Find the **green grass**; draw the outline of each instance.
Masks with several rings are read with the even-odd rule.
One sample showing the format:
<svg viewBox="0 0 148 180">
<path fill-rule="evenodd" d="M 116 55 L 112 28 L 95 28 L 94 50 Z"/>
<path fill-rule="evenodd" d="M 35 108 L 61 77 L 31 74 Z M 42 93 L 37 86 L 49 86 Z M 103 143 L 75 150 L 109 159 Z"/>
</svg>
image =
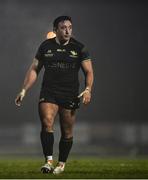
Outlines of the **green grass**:
<svg viewBox="0 0 148 180">
<path fill-rule="evenodd" d="M 70 159 L 66 165 L 66 168 L 63 174 L 57 175 L 47 174 L 43 174 L 40 172 L 40 168 L 43 163 L 44 162 L 40 159 L 35 159 L 33 158 L 32 160 L 27 158 L 25 159 L 20 158 L 20 159 L 16 158 L 18 159 L 4 159 L 0 160 L 0 178 L 3 179 L 9 178 L 10 179 L 22 179 L 20 178 L 27 179 L 32 179 L 30 178 L 39 179 L 48 179 L 52 178 L 52 179 L 56 178 L 56 179 L 60 178 L 64 179 L 68 178 L 70 179 L 75 178 L 88 179 L 86 178 L 92 179 L 96 178 L 97 179 L 110 178 L 114 179 L 121 178 L 119 179 L 134 178 L 142 178 L 140 179 L 148 178 L 148 159 L 129 159 L 125 158 L 121 159 L 114 158 L 116 159 L 108 159 L 106 158 L 102 159 L 92 158 Z"/>
</svg>

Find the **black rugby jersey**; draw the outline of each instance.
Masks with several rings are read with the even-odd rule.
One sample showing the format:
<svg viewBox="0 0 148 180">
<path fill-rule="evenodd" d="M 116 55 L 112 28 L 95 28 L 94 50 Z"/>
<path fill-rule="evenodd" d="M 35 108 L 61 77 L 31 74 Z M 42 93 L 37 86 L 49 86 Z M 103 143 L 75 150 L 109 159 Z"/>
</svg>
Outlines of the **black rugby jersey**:
<svg viewBox="0 0 148 180">
<path fill-rule="evenodd" d="M 73 38 L 70 39 L 69 43 L 65 45 L 61 45 L 56 42 L 55 38 L 45 40 L 40 46 L 35 57 L 35 58 L 39 60 L 42 65 L 44 66 L 45 70 L 43 78 L 42 86 L 42 90 L 48 90 L 57 94 L 62 95 L 68 97 L 74 97 L 78 95 L 79 84 L 78 75 L 79 70 L 81 66 L 81 62 L 85 60 L 90 58 L 88 51 L 86 50 L 84 45 Z"/>
</svg>

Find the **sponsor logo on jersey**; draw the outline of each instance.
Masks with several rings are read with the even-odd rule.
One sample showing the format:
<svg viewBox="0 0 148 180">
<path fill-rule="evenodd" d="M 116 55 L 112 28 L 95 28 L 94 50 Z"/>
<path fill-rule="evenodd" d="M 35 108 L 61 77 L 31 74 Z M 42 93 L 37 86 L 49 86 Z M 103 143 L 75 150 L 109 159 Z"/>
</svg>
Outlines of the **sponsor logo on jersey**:
<svg viewBox="0 0 148 180">
<path fill-rule="evenodd" d="M 48 66 L 51 68 L 64 69 L 73 69 L 77 66 L 76 65 L 75 63 L 70 63 L 56 62 L 58 63 L 53 63 Z"/>
<path fill-rule="evenodd" d="M 57 49 L 57 52 L 66 52 L 66 49 Z"/>
<path fill-rule="evenodd" d="M 50 49 L 48 49 L 46 53 L 43 55 L 46 57 L 52 57 L 53 55 L 52 50 Z"/>
<path fill-rule="evenodd" d="M 50 48 L 47 52 L 47 53 L 51 53 L 52 52 Z"/>
</svg>

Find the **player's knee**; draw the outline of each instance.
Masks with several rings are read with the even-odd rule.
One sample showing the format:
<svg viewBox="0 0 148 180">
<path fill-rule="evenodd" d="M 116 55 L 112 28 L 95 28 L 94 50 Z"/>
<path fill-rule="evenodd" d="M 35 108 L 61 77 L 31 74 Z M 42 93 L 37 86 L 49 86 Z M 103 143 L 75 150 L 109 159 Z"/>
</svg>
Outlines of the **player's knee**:
<svg viewBox="0 0 148 180">
<path fill-rule="evenodd" d="M 43 118 L 43 122 L 49 123 L 50 124 L 53 120 L 53 116 L 49 114 L 49 115 L 44 116 Z"/>
<path fill-rule="evenodd" d="M 50 115 L 49 115 L 43 118 L 43 120 L 44 128 L 49 131 L 52 131 L 53 127 L 53 117 Z"/>
</svg>

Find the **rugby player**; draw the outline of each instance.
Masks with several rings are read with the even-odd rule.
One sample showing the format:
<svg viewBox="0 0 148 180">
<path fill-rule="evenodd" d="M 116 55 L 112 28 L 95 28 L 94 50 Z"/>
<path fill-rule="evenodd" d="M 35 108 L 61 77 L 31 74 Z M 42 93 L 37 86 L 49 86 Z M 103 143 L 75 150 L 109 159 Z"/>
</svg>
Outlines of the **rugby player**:
<svg viewBox="0 0 148 180">
<path fill-rule="evenodd" d="M 26 93 L 32 86 L 36 80 L 41 69 L 44 67 L 44 74 L 41 89 L 39 101 L 39 114 L 41 122 L 41 131 L 40 135 L 43 152 L 45 159 L 45 164 L 41 167 L 41 171 L 44 173 L 52 172 L 54 174 L 58 174 L 64 171 L 65 165 L 66 162 L 73 143 L 73 128 L 75 120 L 76 110 L 80 105 L 80 99 L 82 96 L 82 103 L 86 105 L 90 102 L 91 98 L 91 93 L 93 82 L 93 71 L 91 59 L 88 52 L 83 44 L 78 41 L 72 37 L 72 21 L 71 17 L 67 16 L 60 16 L 55 19 L 53 23 L 53 30 L 56 35 L 54 38 L 45 40 L 40 46 L 30 67 L 26 74 L 22 88 L 20 92 L 17 96 L 15 100 L 16 105 L 20 106 L 24 97 L 25 97 Z M 56 166 L 57 167 L 53 167 L 53 151 L 54 137 L 53 126 L 55 118 L 57 114 L 59 114 L 61 133 L 61 138 L 59 144 L 59 153 L 58 162 Z M 81 67 L 83 71 L 85 78 L 85 87 L 84 91 L 79 94 L 79 85 L 78 74 Z"/>
</svg>

